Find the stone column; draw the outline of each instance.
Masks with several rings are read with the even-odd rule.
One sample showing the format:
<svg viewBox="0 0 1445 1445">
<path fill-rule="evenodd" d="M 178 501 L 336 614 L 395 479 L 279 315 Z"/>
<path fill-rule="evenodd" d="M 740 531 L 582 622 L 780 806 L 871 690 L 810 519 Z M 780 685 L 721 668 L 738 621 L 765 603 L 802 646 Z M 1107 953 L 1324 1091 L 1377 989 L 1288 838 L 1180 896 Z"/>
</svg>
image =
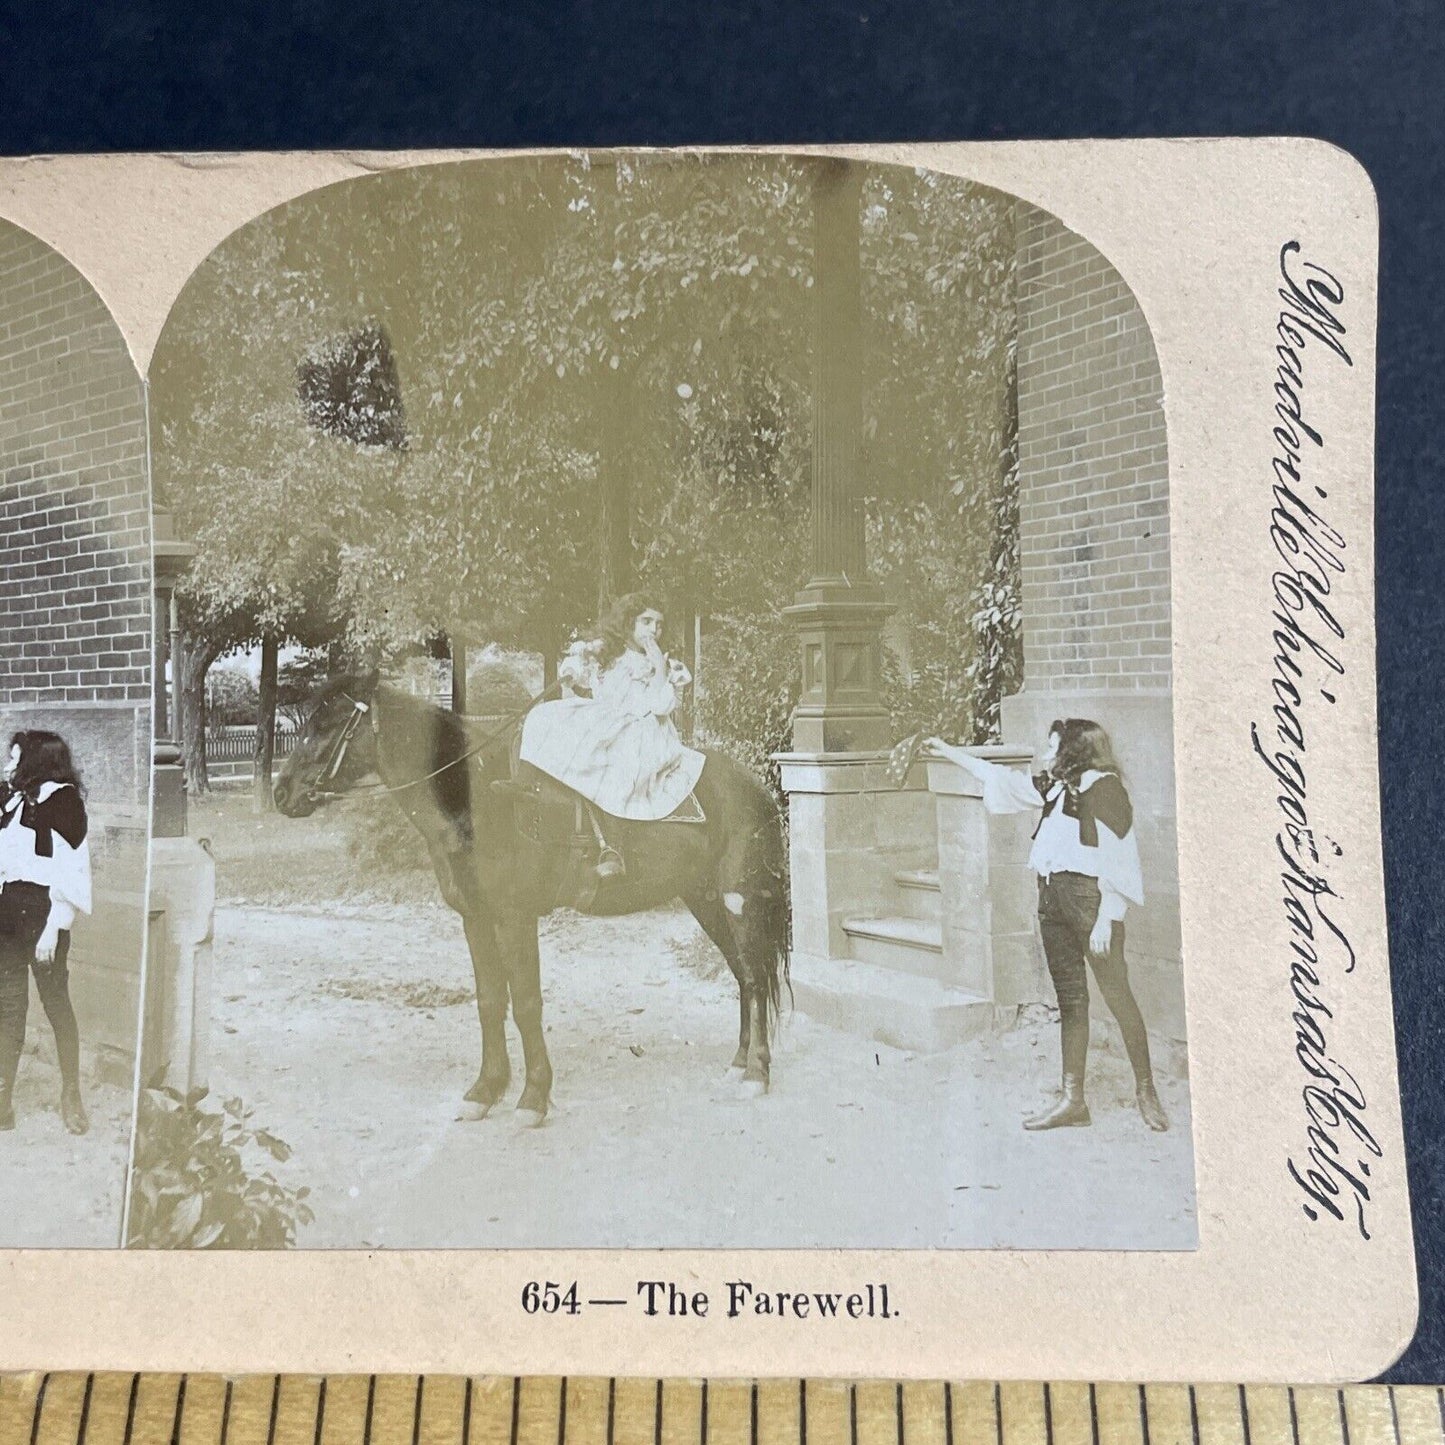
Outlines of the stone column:
<svg viewBox="0 0 1445 1445">
<path fill-rule="evenodd" d="M 862 355 L 859 256 L 861 166 L 832 158 L 817 162 L 814 185 L 814 336 L 815 370 L 812 490 L 812 575 L 786 612 L 801 638 L 802 691 L 794 722 L 794 748 L 797 753 L 860 752 L 886 748 L 890 741 L 887 715 L 881 700 L 881 630 L 890 611 L 880 587 L 867 577 L 862 482 L 859 453 L 862 422 Z"/>
<path fill-rule="evenodd" d="M 169 510 L 152 508 L 155 604 L 153 610 L 155 634 L 153 672 L 155 732 L 153 751 L 153 837 L 181 837 L 186 833 L 186 800 L 182 754 L 174 734 L 179 725 L 179 698 L 172 696 L 173 683 L 167 683 L 167 663 L 178 656 L 179 617 L 174 590 L 196 550 L 194 544 L 176 539 Z"/>
<path fill-rule="evenodd" d="M 186 794 L 180 748 L 171 735 L 179 707 L 165 676 L 166 659 L 176 657 L 179 622 L 174 590 L 196 550 L 194 544 L 175 538 L 169 512 L 153 510 L 155 613 L 155 702 L 154 785 L 143 1033 L 141 1044 L 142 1079 L 148 1079 L 164 1068 L 166 1082 L 186 1093 L 207 1083 L 212 929 L 216 870 L 208 850 L 187 835 Z"/>
</svg>

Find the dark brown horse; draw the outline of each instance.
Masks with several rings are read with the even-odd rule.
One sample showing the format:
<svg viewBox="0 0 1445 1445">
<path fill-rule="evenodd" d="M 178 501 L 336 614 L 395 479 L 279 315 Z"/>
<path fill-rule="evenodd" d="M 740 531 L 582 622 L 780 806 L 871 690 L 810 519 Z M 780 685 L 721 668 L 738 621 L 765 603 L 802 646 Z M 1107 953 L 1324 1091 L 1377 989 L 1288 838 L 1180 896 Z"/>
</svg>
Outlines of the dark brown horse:
<svg viewBox="0 0 1445 1445">
<path fill-rule="evenodd" d="M 680 897 L 723 955 L 739 986 L 740 1040 L 732 1065 L 743 1093 L 762 1093 L 769 1083 L 771 1029 L 788 976 L 788 916 L 785 847 L 779 810 L 758 779 L 723 754 L 709 753 L 695 793 L 706 821 L 627 822 L 607 819 L 606 838 L 625 858 L 626 875 L 598 886 L 588 851 L 593 839 L 574 794 L 514 761 L 515 727 L 479 736 L 457 716 L 380 682 L 374 673 L 335 680 L 322 689 L 274 787 L 277 807 L 289 817 L 305 817 L 325 800 L 367 786 L 388 791 L 422 836 L 447 905 L 460 913 L 472 958 L 482 1038 L 481 1072 L 465 1097 L 484 1117 L 504 1097 L 511 1079 L 504 1029 L 508 998 L 524 1049 L 526 1082 L 516 1107 L 528 1122 L 541 1123 L 548 1108 L 553 1075 L 543 1036 L 538 919 L 563 904 L 594 913 L 633 912 Z"/>
</svg>

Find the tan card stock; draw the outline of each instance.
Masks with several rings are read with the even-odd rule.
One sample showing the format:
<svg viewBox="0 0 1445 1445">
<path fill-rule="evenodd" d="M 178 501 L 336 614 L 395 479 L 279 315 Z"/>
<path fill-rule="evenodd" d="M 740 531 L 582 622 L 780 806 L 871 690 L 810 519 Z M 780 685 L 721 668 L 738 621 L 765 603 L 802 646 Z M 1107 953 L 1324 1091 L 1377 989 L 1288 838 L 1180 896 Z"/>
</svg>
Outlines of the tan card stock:
<svg viewBox="0 0 1445 1445">
<path fill-rule="evenodd" d="M 61 968 L 38 957 L 19 899 L 62 895 L 34 783 L 0 830 L 0 1022 L 19 1057 L 0 1154 L 0 1367 L 1343 1380 L 1382 1370 L 1409 1340 L 1416 1303 L 1390 1006 L 1375 751 L 1372 445 L 1377 223 L 1370 181 L 1350 157 L 1318 142 L 1284 139 L 591 152 L 66 157 L 0 162 L 0 714 L 23 762 L 61 735 L 84 786 L 94 895 Z M 72 1006 L 89 1132 L 61 1109 Z"/>
</svg>

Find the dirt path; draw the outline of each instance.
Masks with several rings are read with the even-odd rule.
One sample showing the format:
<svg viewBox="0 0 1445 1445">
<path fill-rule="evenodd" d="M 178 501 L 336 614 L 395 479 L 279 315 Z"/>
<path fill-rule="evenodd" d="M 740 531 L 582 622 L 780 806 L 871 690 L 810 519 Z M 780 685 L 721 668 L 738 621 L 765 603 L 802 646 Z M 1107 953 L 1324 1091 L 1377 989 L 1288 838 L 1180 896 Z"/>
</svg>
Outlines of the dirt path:
<svg viewBox="0 0 1445 1445">
<path fill-rule="evenodd" d="M 119 1240 L 132 1115 L 129 1090 L 92 1080 L 88 1050 L 82 1053 L 82 1079 L 92 1130 L 80 1139 L 67 1133 L 58 1114 L 59 1072 L 48 1058 L 32 1049 L 23 1057 L 15 1091 L 16 1129 L 0 1134 L 0 1247 L 113 1248 Z"/>
<path fill-rule="evenodd" d="M 460 922 L 440 906 L 217 907 L 212 1089 L 243 1094 L 261 1123 L 295 1147 L 282 1176 L 311 1186 L 318 1220 L 301 1237 L 302 1246 L 1101 1247 L 1191 1248 L 1196 1238 L 1189 1124 L 1183 1083 L 1160 1081 L 1175 1129 L 1154 1136 L 1134 1111 L 1126 1066 L 1096 1050 L 1090 1067 L 1094 1128 L 1027 1136 L 1018 1123 L 1056 1073 L 1056 1027 L 1046 1023 L 934 1055 L 909 1055 L 791 1015 L 775 1050 L 773 1092 L 763 1100 L 739 1101 L 723 1075 L 735 1041 L 737 1004 L 728 979 L 701 976 L 697 926 L 681 911 L 606 920 L 556 914 L 544 927 L 542 950 L 549 1046 L 556 1075 L 553 1115 L 541 1130 L 518 1129 L 508 1108 L 485 1122 L 457 1120 L 459 1102 L 477 1072 L 479 1034 Z M 520 1092 L 520 1048 L 512 1038 L 513 1094 Z"/>
</svg>

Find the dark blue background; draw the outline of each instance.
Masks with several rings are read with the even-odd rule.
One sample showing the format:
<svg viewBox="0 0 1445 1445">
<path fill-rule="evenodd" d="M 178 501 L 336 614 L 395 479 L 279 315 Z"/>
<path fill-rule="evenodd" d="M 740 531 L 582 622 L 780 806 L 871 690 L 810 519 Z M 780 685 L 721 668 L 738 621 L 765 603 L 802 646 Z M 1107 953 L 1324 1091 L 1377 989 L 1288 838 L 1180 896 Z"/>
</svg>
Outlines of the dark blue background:
<svg viewBox="0 0 1445 1445">
<path fill-rule="evenodd" d="M 572 145 L 1283 134 L 1325 137 L 1359 156 L 1379 189 L 1382 233 L 1378 454 L 1379 651 L 1386 864 L 1399 1045 L 1422 1289 L 1421 1331 L 1391 1379 L 1445 1381 L 1445 1240 L 1439 1221 L 1445 1174 L 1445 1060 L 1441 1056 L 1440 904 L 1441 802 L 1430 764 L 1445 754 L 1445 710 L 1441 703 L 1441 477 L 1442 193 L 1445 170 L 1445 6 L 1424 3 L 1134 4 L 1111 0 L 1053 6 L 1033 0 L 902 4 L 876 0 L 681 0 L 657 5 L 440 3 L 381 7 L 373 3 L 167 4 L 134 0 L 109 15 L 91 3 L 0 5 L 0 152 L 561 144 Z M 1300 1288 L 1335 1295 L 1331 1282 L 1309 1279 Z"/>
</svg>

